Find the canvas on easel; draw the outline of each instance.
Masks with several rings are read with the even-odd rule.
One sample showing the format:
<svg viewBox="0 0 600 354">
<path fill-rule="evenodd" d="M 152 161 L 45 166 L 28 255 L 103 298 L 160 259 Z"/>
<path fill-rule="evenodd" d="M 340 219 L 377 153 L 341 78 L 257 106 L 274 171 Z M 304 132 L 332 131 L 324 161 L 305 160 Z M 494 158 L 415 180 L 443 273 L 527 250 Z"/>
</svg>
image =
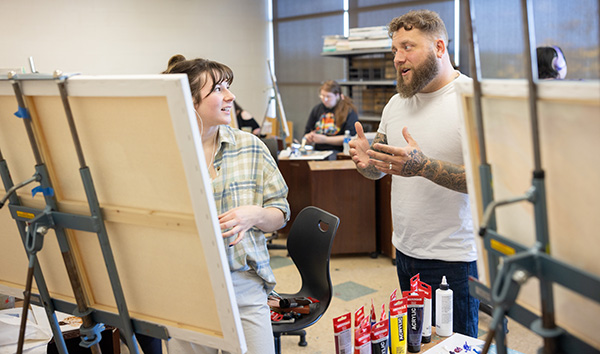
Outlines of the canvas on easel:
<svg viewBox="0 0 600 354">
<path fill-rule="evenodd" d="M 164 326 L 171 337 L 186 340 L 235 353 L 243 353 L 246 348 L 213 199 L 211 181 L 204 161 L 201 140 L 186 75 L 146 75 L 142 76 L 72 76 L 67 82 L 69 99 L 84 154 L 92 175 L 130 315 L 134 318 Z M 31 117 L 35 136 L 55 190 L 59 211 L 73 214 L 90 215 L 77 159 L 58 89 L 54 81 L 21 81 L 22 88 Z M 18 107 L 10 81 L 0 81 L 0 148 L 15 184 L 32 177 L 35 163 L 21 119 L 13 116 Z M 91 308 L 118 313 L 97 237 L 93 233 L 67 230 L 81 275 L 86 296 Z M 0 293 L 21 296 L 27 271 L 27 257 L 14 220 L 5 206 L 0 212 L 2 243 L 0 250 Z M 52 298 L 74 303 L 71 287 L 56 239 L 50 230 L 38 258 Z M 22 205 L 42 209 L 45 205 L 42 195 L 31 197 L 31 185 L 18 191 Z M 0 186 L 0 195 L 7 193 Z"/>
<path fill-rule="evenodd" d="M 546 179 L 547 212 L 551 255 L 559 260 L 595 275 L 600 275 L 600 263 L 596 261 L 599 250 L 597 239 L 600 228 L 600 190 L 596 185 L 600 178 L 600 94 L 600 82 L 556 81 L 542 81 L 538 85 L 538 108 L 541 163 Z M 528 106 L 528 86 L 525 80 L 482 80 L 482 112 L 487 158 L 492 170 L 492 186 L 495 200 L 503 200 L 522 195 L 531 185 L 534 167 L 532 138 Z M 600 343 L 594 329 L 600 312 L 600 305 L 570 290 L 554 284 L 555 308 L 557 324 L 600 349 Z M 471 83 L 458 85 L 465 125 L 465 161 L 475 226 L 481 225 L 483 210 L 479 172 L 480 163 L 476 119 L 473 108 L 473 88 Z M 523 202 L 496 208 L 497 230 L 499 234 L 526 247 L 532 247 L 535 241 L 534 209 L 530 202 Z M 540 306 L 539 281 L 533 277 L 522 287 L 518 300 L 519 304 L 537 313 Z"/>
</svg>

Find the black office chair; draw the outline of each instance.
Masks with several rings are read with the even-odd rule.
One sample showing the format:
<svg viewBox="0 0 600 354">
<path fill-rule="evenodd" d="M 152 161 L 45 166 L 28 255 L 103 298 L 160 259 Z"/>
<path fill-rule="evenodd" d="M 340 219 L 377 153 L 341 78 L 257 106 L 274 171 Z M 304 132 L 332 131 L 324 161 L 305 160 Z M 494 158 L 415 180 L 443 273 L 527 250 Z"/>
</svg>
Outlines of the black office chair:
<svg viewBox="0 0 600 354">
<path fill-rule="evenodd" d="M 320 301 L 310 305 L 310 314 L 303 315 L 293 323 L 272 324 L 274 337 L 276 354 L 281 354 L 281 335 L 300 335 L 299 346 L 307 346 L 305 338 L 306 334 L 304 328 L 311 326 L 320 319 L 330 304 L 333 294 L 329 263 L 333 241 L 339 225 L 339 217 L 313 206 L 308 206 L 299 213 L 293 223 L 287 238 L 287 249 L 301 276 L 302 284 L 300 291 L 295 294 L 280 294 L 283 298 L 304 297 L 312 297 Z"/>
<path fill-rule="evenodd" d="M 278 162 L 279 142 L 279 138 L 275 137 L 261 137 L 260 139 L 265 143 L 276 163 Z M 286 249 L 285 245 L 274 244 L 272 241 L 278 238 L 278 233 L 276 230 L 266 237 L 267 243 L 267 249 Z"/>
</svg>

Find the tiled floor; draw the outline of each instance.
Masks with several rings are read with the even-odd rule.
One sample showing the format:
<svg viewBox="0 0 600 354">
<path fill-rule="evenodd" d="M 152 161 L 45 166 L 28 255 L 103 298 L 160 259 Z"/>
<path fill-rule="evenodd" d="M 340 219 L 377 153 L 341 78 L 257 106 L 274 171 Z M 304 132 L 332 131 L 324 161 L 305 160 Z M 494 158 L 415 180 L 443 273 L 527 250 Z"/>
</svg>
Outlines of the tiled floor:
<svg viewBox="0 0 600 354">
<path fill-rule="evenodd" d="M 370 307 L 372 299 L 376 309 L 381 309 L 382 304 L 389 302 L 389 294 L 398 287 L 396 272 L 390 258 L 383 256 L 374 259 L 365 254 L 354 256 L 333 256 L 330 263 L 331 276 L 334 287 L 334 296 L 329 308 L 322 318 L 314 325 L 307 329 L 307 347 L 298 347 L 298 336 L 282 336 L 282 354 L 326 354 L 335 353 L 333 334 L 332 319 L 348 312 L 353 312 L 363 305 Z M 296 269 L 285 250 L 271 250 L 272 265 L 278 284 L 275 290 L 284 293 L 293 293 L 299 290 L 301 279 Z M 509 332 L 507 336 L 507 343 L 510 348 L 524 354 L 531 354 L 536 353 L 542 342 L 538 336 L 513 321 L 509 321 Z M 484 340 L 489 325 L 490 317 L 484 313 L 480 312 L 480 323 L 479 338 Z M 286 240 L 275 240 L 274 242 L 283 244 Z"/>
</svg>

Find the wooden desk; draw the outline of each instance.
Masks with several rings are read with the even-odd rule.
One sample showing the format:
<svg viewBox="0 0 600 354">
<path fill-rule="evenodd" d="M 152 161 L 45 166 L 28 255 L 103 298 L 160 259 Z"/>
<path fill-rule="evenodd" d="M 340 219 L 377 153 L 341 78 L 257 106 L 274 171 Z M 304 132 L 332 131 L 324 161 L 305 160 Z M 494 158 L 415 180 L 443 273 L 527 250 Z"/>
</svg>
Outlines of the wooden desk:
<svg viewBox="0 0 600 354">
<path fill-rule="evenodd" d="M 381 179 L 376 181 L 377 219 L 377 239 L 378 243 L 377 248 L 379 252 L 395 260 L 396 250 L 392 243 L 392 235 L 393 229 L 391 209 L 390 201 L 391 195 L 391 186 L 392 178 L 390 175 L 386 175 Z"/>
<path fill-rule="evenodd" d="M 297 214 L 305 207 L 311 205 L 321 208 L 339 217 L 340 223 L 333 245 L 332 254 L 371 253 L 376 251 L 376 206 L 375 181 L 369 180 L 358 173 L 352 160 L 326 161 L 294 160 L 279 159 L 279 168 L 289 187 L 288 199 L 292 211 L 291 220 L 282 232 L 287 233 Z"/>
<path fill-rule="evenodd" d="M 391 196 L 391 187 L 392 177 L 387 175 L 375 182 L 376 196 L 376 248 L 378 252 L 389 257 L 393 260 L 395 260 L 396 250 L 392 243 L 392 234 L 393 230 L 391 210 L 390 200 Z M 350 160 L 350 156 L 339 152 L 336 157 L 339 160 Z"/>
</svg>

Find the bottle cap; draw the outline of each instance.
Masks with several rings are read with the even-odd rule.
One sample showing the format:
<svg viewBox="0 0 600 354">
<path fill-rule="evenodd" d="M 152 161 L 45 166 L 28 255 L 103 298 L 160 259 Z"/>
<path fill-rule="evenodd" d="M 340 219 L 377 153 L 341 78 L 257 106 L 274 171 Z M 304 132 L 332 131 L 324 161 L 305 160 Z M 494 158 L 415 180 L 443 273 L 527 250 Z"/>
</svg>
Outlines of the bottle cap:
<svg viewBox="0 0 600 354">
<path fill-rule="evenodd" d="M 443 290 L 448 290 L 449 288 L 449 284 L 447 283 L 446 276 L 443 276 L 442 281 L 440 285 L 440 289 Z"/>
</svg>

